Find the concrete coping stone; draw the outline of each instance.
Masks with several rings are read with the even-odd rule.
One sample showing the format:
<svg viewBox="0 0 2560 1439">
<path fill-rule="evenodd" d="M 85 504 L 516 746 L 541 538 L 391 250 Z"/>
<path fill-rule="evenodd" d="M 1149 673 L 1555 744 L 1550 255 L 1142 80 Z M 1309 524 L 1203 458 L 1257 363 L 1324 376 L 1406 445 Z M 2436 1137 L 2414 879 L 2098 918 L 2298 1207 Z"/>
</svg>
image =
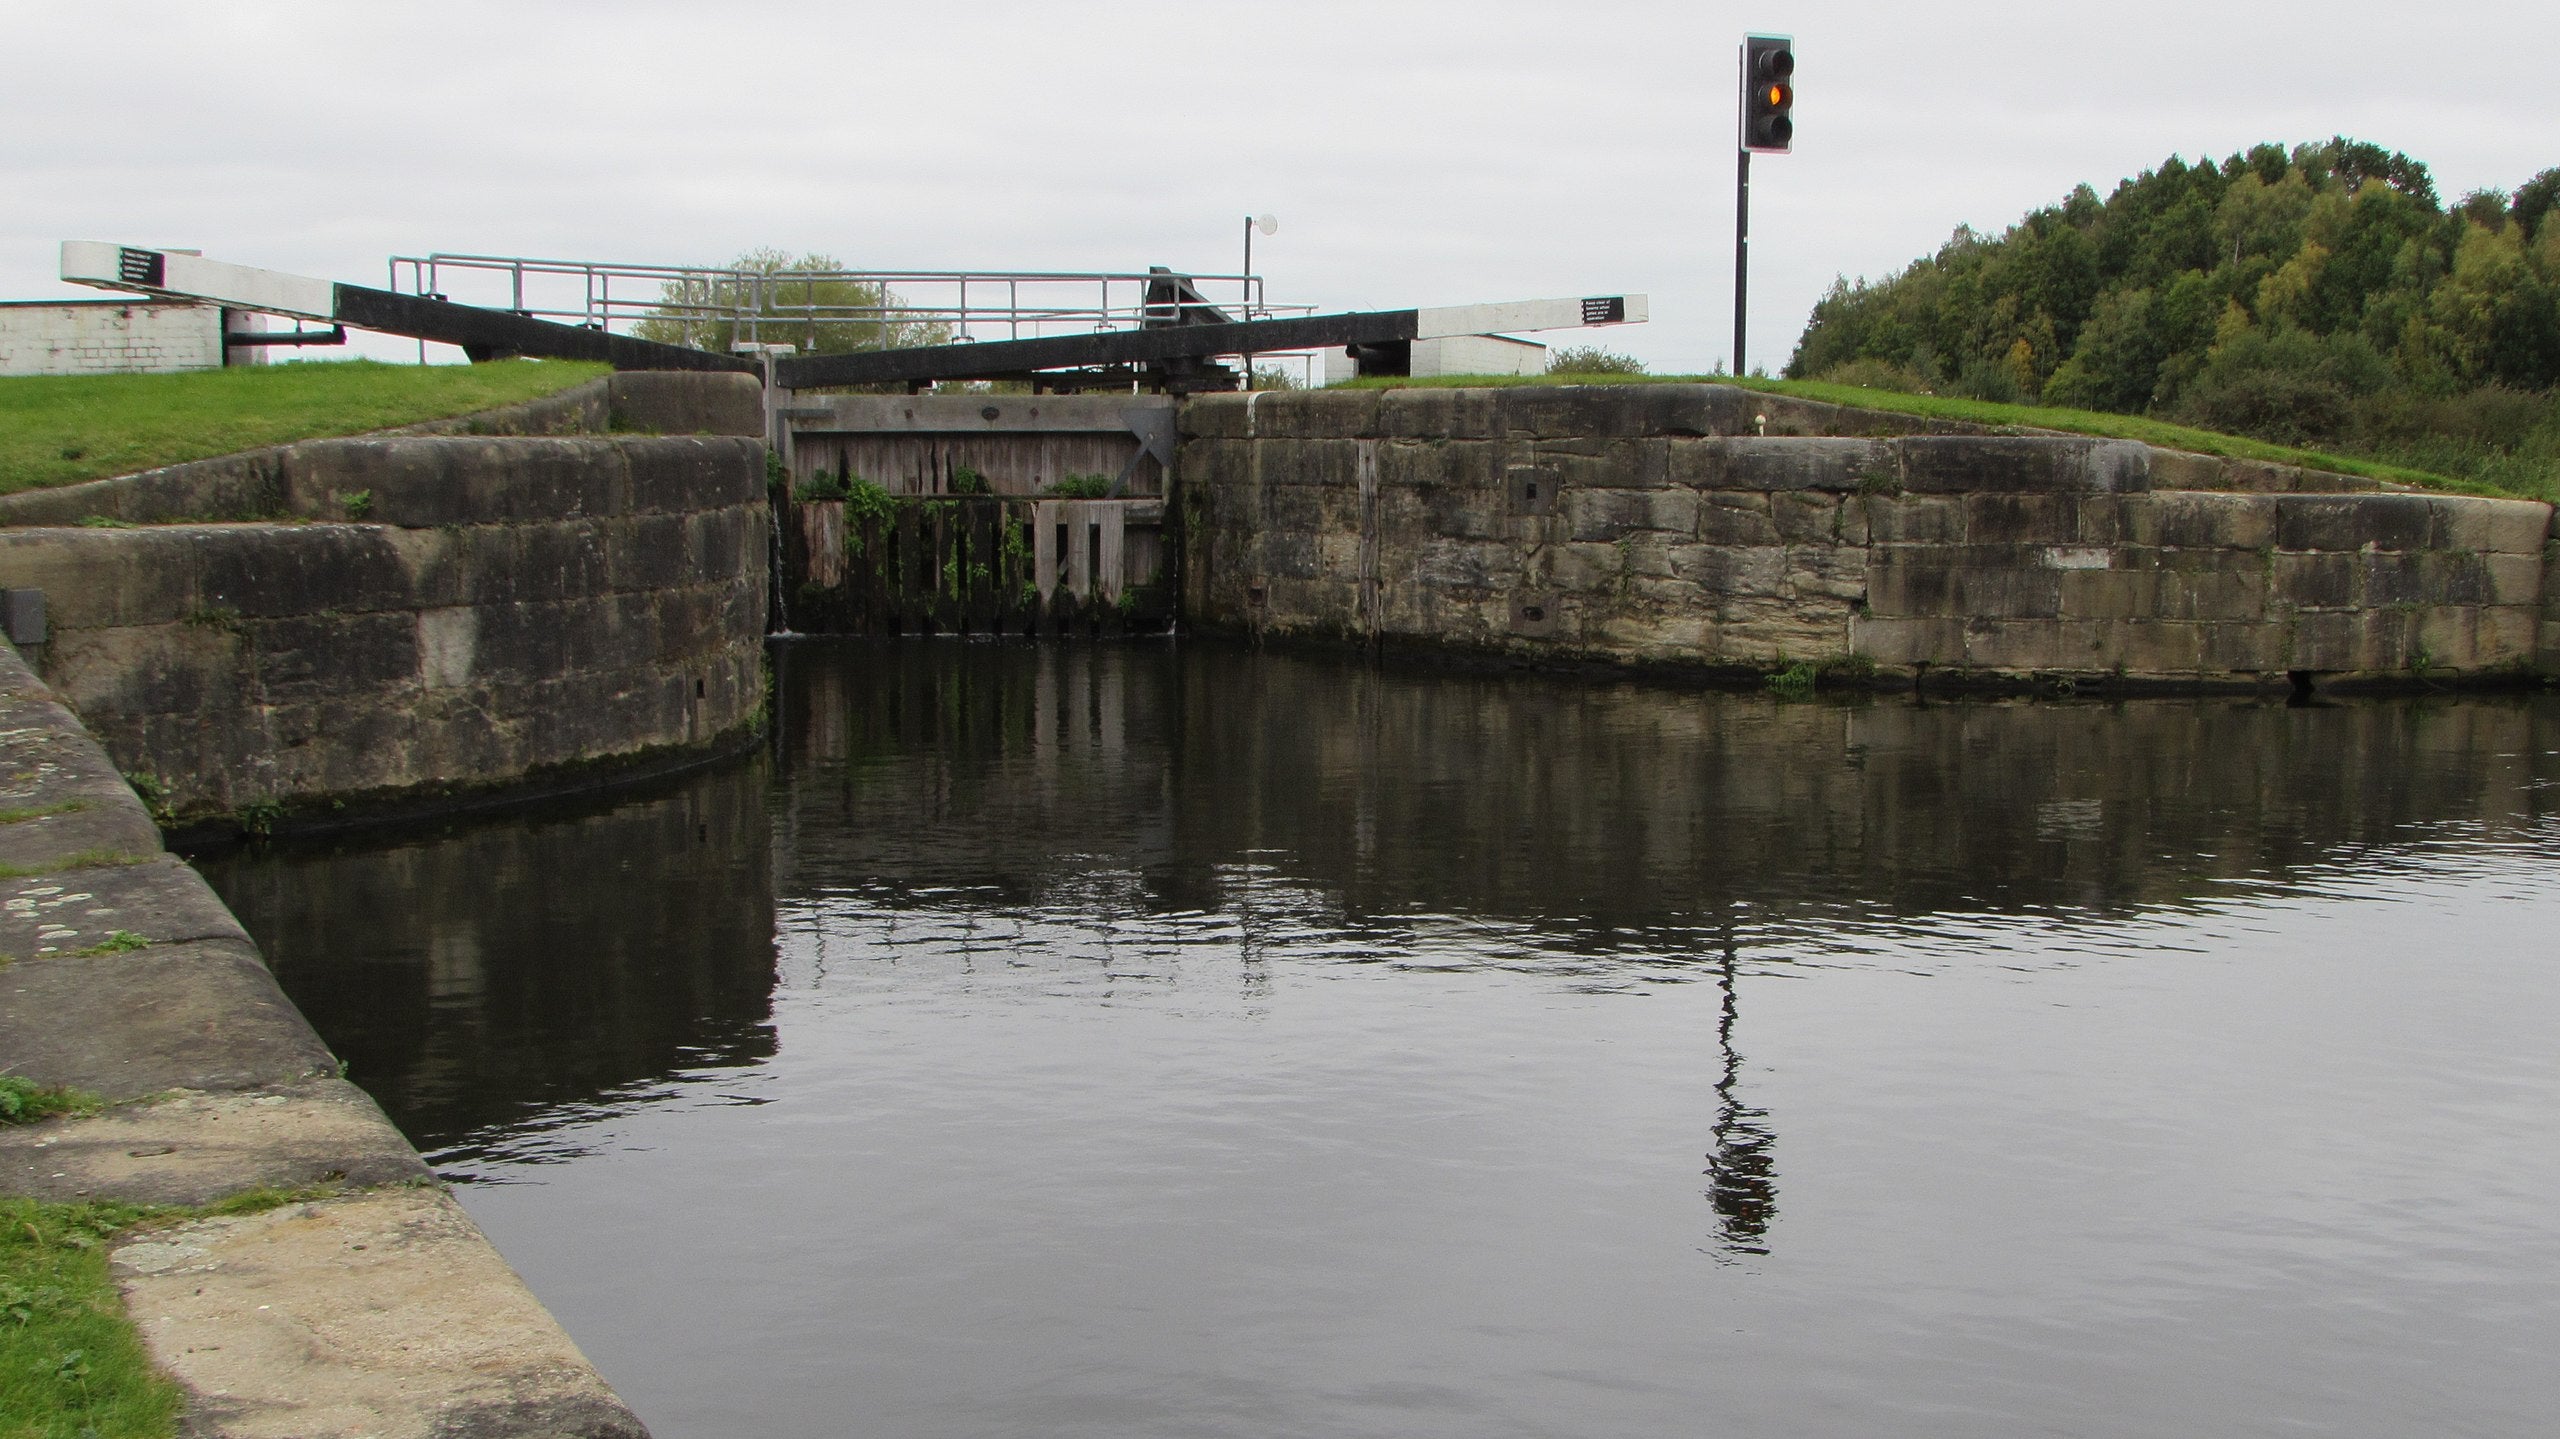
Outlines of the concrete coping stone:
<svg viewBox="0 0 2560 1439">
<path fill-rule="evenodd" d="M 16 878 L 5 883 L 5 941 L 37 952 L 0 961 L 0 1051 L 11 1074 L 100 1096 L 110 1109 L 0 1131 L 0 1194 L 198 1204 L 259 1187 L 351 1186 L 352 1192 L 248 1215 L 136 1232 L 111 1252 L 111 1265 L 151 1356 L 188 1390 L 187 1433 L 236 1435 L 646 1439 L 645 1431 L 368 1097 L 336 1076 L 336 1061 L 279 987 L 236 921 L 192 869 L 160 850 L 153 830 L 149 853 L 108 861 L 19 841 Z M 97 745 L 7 645 L 0 645 L 0 750 L 20 801 L 78 798 L 103 830 L 64 826 L 26 833 L 61 845 L 105 834 L 141 839 L 149 820 Z M 82 940 L 134 938 L 84 954 Z"/>
<path fill-rule="evenodd" d="M 449 1195 L 433 1187 L 396 1187 L 144 1232 L 110 1251 L 110 1264 L 153 1357 L 192 1393 L 188 1432 L 304 1439 L 495 1439 L 499 1436 L 575 1436 L 579 1439 L 646 1439 L 646 1430 L 609 1390 L 580 1351 Z"/>
<path fill-rule="evenodd" d="M 203 1205 L 256 1187 L 295 1190 L 334 1183 L 359 1188 L 431 1182 L 433 1174 L 370 1097 L 347 1081 L 329 1076 L 258 1093 L 175 1090 L 153 1100 L 38 1125 L 0 1128 L 0 1191 L 56 1202 L 108 1199 L 140 1204 Z"/>
</svg>

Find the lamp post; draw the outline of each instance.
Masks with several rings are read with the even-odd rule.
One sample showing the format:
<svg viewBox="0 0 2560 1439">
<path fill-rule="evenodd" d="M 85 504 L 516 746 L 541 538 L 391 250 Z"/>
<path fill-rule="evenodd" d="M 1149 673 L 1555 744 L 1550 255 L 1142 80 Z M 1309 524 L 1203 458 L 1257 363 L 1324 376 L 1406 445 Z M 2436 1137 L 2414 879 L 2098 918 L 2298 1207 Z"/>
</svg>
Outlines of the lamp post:
<svg viewBox="0 0 2560 1439">
<path fill-rule="evenodd" d="M 1268 213 L 1258 216 L 1244 216 L 1244 257 L 1241 281 L 1243 304 L 1240 318 L 1250 321 L 1253 317 L 1255 280 L 1252 268 L 1252 249 L 1254 233 L 1258 228 L 1264 236 L 1276 235 L 1278 227 L 1277 217 Z M 1249 351 L 1244 354 L 1245 388 L 1250 392 L 1254 387 L 1253 355 Z"/>
</svg>

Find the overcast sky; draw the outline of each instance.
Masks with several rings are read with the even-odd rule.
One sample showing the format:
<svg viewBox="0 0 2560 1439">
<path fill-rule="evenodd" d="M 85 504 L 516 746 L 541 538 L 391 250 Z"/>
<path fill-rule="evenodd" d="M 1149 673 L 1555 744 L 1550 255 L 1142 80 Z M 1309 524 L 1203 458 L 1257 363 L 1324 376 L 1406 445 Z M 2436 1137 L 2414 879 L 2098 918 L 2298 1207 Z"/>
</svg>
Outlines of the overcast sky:
<svg viewBox="0 0 2560 1439">
<path fill-rule="evenodd" d="M 1797 4 L 1366 0 L 1362 3 L 745 3 L 127 4 L 0 0 L 0 299 L 95 294 L 58 283 L 57 244 L 66 237 L 201 248 L 218 259 L 380 285 L 387 256 L 440 250 L 708 263 L 766 244 L 887 268 L 1235 270 L 1245 214 L 1274 212 L 1282 229 L 1255 249 L 1273 300 L 1365 309 L 1624 291 L 1650 293 L 1653 323 L 1592 336 L 1666 371 L 1707 369 L 1730 348 L 1735 44 L 1746 30 L 1793 34 L 1799 56 L 1796 153 L 1755 162 L 1751 364 L 1776 369 L 1833 277 L 1883 274 L 1934 248 L 1960 223 L 1995 231 L 2082 181 L 2108 186 L 2163 159 L 2350 134 L 2425 160 L 2448 198 L 2560 166 L 2560 6 L 2520 3 Z"/>
</svg>

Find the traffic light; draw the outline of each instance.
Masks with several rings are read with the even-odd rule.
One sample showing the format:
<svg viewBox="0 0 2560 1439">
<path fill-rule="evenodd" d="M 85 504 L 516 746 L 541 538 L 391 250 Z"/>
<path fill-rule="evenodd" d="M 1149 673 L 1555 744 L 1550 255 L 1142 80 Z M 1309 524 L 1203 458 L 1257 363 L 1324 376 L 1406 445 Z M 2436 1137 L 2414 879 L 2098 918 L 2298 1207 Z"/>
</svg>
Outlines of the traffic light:
<svg viewBox="0 0 2560 1439">
<path fill-rule="evenodd" d="M 1742 48 L 1741 147 L 1748 152 L 1789 153 L 1793 131 L 1791 112 L 1795 96 L 1792 79 L 1795 64 L 1791 37 L 1747 35 Z"/>
</svg>

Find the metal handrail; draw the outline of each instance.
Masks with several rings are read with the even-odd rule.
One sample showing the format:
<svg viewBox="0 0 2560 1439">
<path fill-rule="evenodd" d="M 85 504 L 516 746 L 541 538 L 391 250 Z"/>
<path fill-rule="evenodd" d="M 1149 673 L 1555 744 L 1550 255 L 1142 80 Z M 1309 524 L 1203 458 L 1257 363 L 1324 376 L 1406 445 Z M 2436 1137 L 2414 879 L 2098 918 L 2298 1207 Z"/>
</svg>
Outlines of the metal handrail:
<svg viewBox="0 0 2560 1439">
<path fill-rule="evenodd" d="M 761 342 L 764 328 L 812 335 L 818 326 L 871 326 L 887 347 L 894 326 L 945 324 L 953 340 L 975 340 L 1000 329 L 1005 338 L 1039 337 L 1069 326 L 1092 330 L 1132 328 L 1166 318 L 1166 306 L 1146 303 L 1149 287 L 1178 279 L 1196 292 L 1236 290 L 1242 318 L 1313 314 L 1315 306 L 1270 304 L 1260 275 L 1084 271 L 874 270 L 784 271 L 434 252 L 390 259 L 390 289 L 443 298 L 448 277 L 468 282 L 503 275 L 506 299 L 499 309 L 606 330 L 647 319 L 677 318 L 687 324 L 731 324 L 733 336 Z M 819 303 L 814 287 L 837 282 L 879 287 L 880 302 L 866 305 Z M 797 287 L 805 297 L 795 304 L 788 293 Z M 622 297 L 612 293 L 617 279 L 625 285 Z M 633 297 L 634 285 L 652 292 Z"/>
</svg>

